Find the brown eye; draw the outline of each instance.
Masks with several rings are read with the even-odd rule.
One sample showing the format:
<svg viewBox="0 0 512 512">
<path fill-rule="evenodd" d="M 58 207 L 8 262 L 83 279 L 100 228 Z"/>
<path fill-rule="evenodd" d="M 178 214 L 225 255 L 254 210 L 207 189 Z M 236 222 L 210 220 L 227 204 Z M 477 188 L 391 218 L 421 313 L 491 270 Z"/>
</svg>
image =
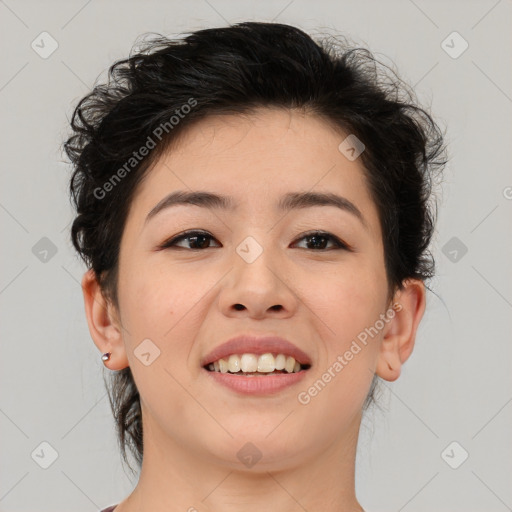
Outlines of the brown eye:
<svg viewBox="0 0 512 512">
<path fill-rule="evenodd" d="M 210 241 L 215 239 L 213 236 L 206 232 L 196 231 L 189 231 L 171 239 L 163 243 L 159 248 L 164 249 L 175 247 L 193 250 L 200 250 L 210 248 Z M 189 246 L 187 247 L 180 246 L 177 244 L 183 241 Z"/>
<path fill-rule="evenodd" d="M 305 248 L 309 250 L 328 250 L 338 249 L 351 250 L 351 248 L 345 243 L 335 236 L 329 233 L 316 231 L 307 234 L 299 239 L 299 241 L 304 240 L 308 240 L 310 241 Z M 334 246 L 326 249 L 326 246 L 330 241 Z"/>
</svg>

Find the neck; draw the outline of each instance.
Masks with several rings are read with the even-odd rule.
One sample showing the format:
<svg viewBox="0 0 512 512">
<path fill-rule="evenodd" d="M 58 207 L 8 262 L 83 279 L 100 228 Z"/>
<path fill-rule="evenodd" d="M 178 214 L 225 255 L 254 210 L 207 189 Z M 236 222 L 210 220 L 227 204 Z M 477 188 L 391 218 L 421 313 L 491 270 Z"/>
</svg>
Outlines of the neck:
<svg viewBox="0 0 512 512">
<path fill-rule="evenodd" d="M 321 510 L 325 512 L 364 512 L 356 499 L 354 478 L 356 449 L 360 422 L 359 416 L 349 428 L 338 437 L 332 445 L 320 452 L 314 452 L 307 458 L 300 455 L 286 465 L 273 463 L 267 466 L 263 465 L 264 457 L 252 467 L 244 470 L 222 463 L 211 453 L 198 453 L 176 443 L 153 423 L 144 421 L 144 456 L 138 484 L 130 496 L 118 505 L 115 512 L 195 512 L 199 511 L 246 512 L 295 512 L 307 510 Z"/>
</svg>

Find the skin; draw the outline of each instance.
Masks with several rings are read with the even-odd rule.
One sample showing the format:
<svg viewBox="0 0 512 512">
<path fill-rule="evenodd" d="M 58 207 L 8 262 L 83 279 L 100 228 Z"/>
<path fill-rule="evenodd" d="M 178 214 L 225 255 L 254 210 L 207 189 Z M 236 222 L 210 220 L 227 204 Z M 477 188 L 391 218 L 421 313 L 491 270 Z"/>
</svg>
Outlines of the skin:
<svg viewBox="0 0 512 512">
<path fill-rule="evenodd" d="M 344 137 L 321 119 L 296 111 L 263 109 L 252 115 L 212 116 L 187 131 L 173 150 L 165 153 L 151 169 L 134 196 L 121 241 L 119 265 L 119 309 L 105 300 L 92 271 L 85 272 L 82 283 L 87 318 L 92 338 L 101 353 L 112 352 L 107 368 L 118 371 L 130 365 L 141 397 L 144 432 L 144 458 L 139 481 L 133 493 L 118 505 L 116 512 L 205 510 L 209 511 L 286 512 L 312 510 L 331 512 L 362 510 L 354 491 L 355 456 L 363 404 L 375 372 L 386 381 L 395 381 L 413 349 L 416 332 L 425 308 L 424 282 L 410 279 L 389 301 L 379 217 L 364 178 L 360 158 L 350 162 L 337 148 Z M 272 396 L 245 397 L 212 382 L 199 364 L 202 356 L 231 337 L 244 333 L 277 334 L 290 340 L 311 356 L 313 364 L 303 381 Z M 364 329 L 372 326 L 396 302 L 400 309 L 371 340 L 306 406 L 296 397 L 318 380 Z M 147 214 L 167 193 L 177 190 L 203 190 L 231 196 L 240 203 L 236 211 L 210 210 L 189 204 L 165 209 L 145 224 Z M 352 201 L 365 217 L 367 229 L 354 214 L 326 205 L 278 213 L 273 206 L 283 194 L 294 191 L 334 192 Z M 196 245 L 191 238 L 179 241 L 180 248 L 156 249 L 166 240 L 190 228 L 209 232 L 213 237 Z M 354 252 L 335 248 L 331 241 L 322 249 L 303 234 L 313 230 L 327 231 L 354 247 Z M 235 248 L 250 235 L 264 248 L 262 254 L 250 264 L 240 257 Z M 133 352 L 147 337 L 160 349 L 160 356 L 146 367 Z M 236 456 L 248 441 L 257 447 L 263 457 L 249 469 Z"/>
</svg>

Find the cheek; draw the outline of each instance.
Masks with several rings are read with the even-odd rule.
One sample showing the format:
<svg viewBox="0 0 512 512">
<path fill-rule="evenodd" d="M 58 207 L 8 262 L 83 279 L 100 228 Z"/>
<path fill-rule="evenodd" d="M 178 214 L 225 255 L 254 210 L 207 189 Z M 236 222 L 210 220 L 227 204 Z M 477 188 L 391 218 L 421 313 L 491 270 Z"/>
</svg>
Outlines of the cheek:
<svg viewBox="0 0 512 512">
<path fill-rule="evenodd" d="M 386 306 L 387 282 L 383 268 L 375 262 L 366 265 L 360 259 L 357 264 L 331 274 L 329 280 L 319 289 L 314 298 L 315 312 L 326 326 L 324 342 L 325 353 L 315 376 L 313 387 L 305 391 L 304 402 L 311 400 L 312 409 L 321 416 L 327 414 L 332 415 L 332 421 L 337 425 L 349 423 L 351 417 L 358 414 L 369 390 L 380 346 L 382 331 L 376 332 L 374 328 Z M 340 404 L 340 409 L 332 408 L 332 404 Z"/>
<path fill-rule="evenodd" d="M 324 331 L 327 337 L 323 340 L 325 352 L 321 357 L 320 363 L 316 368 L 314 376 L 298 397 L 308 415 L 309 421 L 325 432 L 326 427 L 334 437 L 339 430 L 356 421 L 369 390 L 373 376 L 373 371 L 379 351 L 381 333 L 369 335 L 369 329 L 378 321 L 385 298 L 386 290 L 385 284 L 375 276 L 365 276 L 352 273 L 343 278 L 333 279 L 317 296 L 318 306 L 315 312 L 327 327 Z"/>
<path fill-rule="evenodd" d="M 158 265 L 148 265 L 147 270 L 126 272 L 122 295 L 123 299 L 122 310 L 126 321 L 128 333 L 125 338 L 127 351 L 132 352 L 130 364 L 139 365 L 135 358 L 139 344 L 146 339 L 150 339 L 156 346 L 160 352 L 156 363 L 185 376 L 190 369 L 189 354 L 198 333 L 204 317 L 204 305 L 210 298 L 208 291 L 215 286 L 216 279 L 208 280 L 203 272 L 186 272 L 176 267 L 163 269 Z"/>
<path fill-rule="evenodd" d="M 167 333 L 178 320 L 190 308 L 190 304 L 197 301 L 196 295 L 204 293 L 199 286 L 194 286 L 193 277 L 184 281 L 183 274 L 178 271 L 168 271 L 162 273 L 162 269 L 155 265 L 146 265 L 145 268 L 140 268 L 127 269 L 120 284 L 120 296 L 127 321 L 134 331 L 140 331 L 146 329 L 157 337 L 161 337 Z"/>
<path fill-rule="evenodd" d="M 183 396 L 179 393 L 180 385 L 176 382 L 186 382 L 188 370 L 186 363 L 190 349 L 190 342 L 194 337 L 194 305 L 204 293 L 204 287 L 188 279 L 184 282 L 183 273 L 168 271 L 165 276 L 156 266 L 148 266 L 148 270 L 128 271 L 124 276 L 121 307 L 126 321 L 127 333 L 124 337 L 128 360 L 139 392 L 147 407 L 155 414 L 161 404 L 169 401 L 170 396 Z M 172 412 L 176 415 L 184 406 L 185 400 L 175 398 L 173 402 Z M 144 353 L 150 354 L 144 362 Z"/>
<path fill-rule="evenodd" d="M 384 275 L 379 269 L 372 266 L 355 265 L 350 268 L 344 268 L 339 271 L 329 274 L 329 279 L 324 281 L 323 286 L 318 286 L 314 295 L 309 294 L 309 299 L 315 306 L 315 310 L 328 327 L 329 337 L 336 340 L 338 349 L 349 343 L 361 332 L 375 323 L 381 313 L 384 313 L 387 291 L 387 283 Z"/>
</svg>

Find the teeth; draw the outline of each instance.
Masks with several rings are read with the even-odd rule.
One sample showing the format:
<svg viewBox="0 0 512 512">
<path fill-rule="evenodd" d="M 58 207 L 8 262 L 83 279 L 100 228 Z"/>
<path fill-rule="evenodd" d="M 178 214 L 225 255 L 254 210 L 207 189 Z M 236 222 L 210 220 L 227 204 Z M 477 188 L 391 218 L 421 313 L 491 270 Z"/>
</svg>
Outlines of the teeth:
<svg viewBox="0 0 512 512">
<path fill-rule="evenodd" d="M 275 371 L 275 358 L 271 353 L 267 353 L 260 356 L 258 360 L 257 371 L 261 373 L 267 373 Z"/>
<path fill-rule="evenodd" d="M 228 366 L 229 372 L 234 373 L 238 372 L 241 368 L 240 359 L 238 355 L 231 355 L 229 358 L 228 362 Z"/>
<path fill-rule="evenodd" d="M 293 372 L 295 365 L 295 360 L 293 357 L 289 356 L 286 358 L 285 370 L 289 373 Z"/>
<path fill-rule="evenodd" d="M 241 357 L 241 370 L 244 372 L 256 372 L 258 368 L 258 359 L 255 355 L 251 354 L 243 354 Z"/>
<path fill-rule="evenodd" d="M 295 360 L 292 356 L 287 356 L 283 354 L 279 354 L 275 355 L 271 353 L 266 353 L 259 356 L 253 354 L 247 353 L 242 355 L 232 354 L 226 359 L 222 358 L 208 365 L 209 370 L 222 373 L 236 373 L 240 372 L 249 373 L 262 373 L 266 374 L 274 372 L 276 370 L 283 370 L 289 373 L 295 373 L 301 371 L 301 364 Z"/>
<path fill-rule="evenodd" d="M 278 370 L 282 370 L 285 368 L 286 360 L 286 356 L 282 354 L 278 354 L 276 358 L 275 359 L 275 369 Z"/>
<path fill-rule="evenodd" d="M 222 359 L 219 360 L 220 372 L 223 373 L 227 373 L 229 368 L 228 367 L 228 363 L 226 360 Z"/>
</svg>

